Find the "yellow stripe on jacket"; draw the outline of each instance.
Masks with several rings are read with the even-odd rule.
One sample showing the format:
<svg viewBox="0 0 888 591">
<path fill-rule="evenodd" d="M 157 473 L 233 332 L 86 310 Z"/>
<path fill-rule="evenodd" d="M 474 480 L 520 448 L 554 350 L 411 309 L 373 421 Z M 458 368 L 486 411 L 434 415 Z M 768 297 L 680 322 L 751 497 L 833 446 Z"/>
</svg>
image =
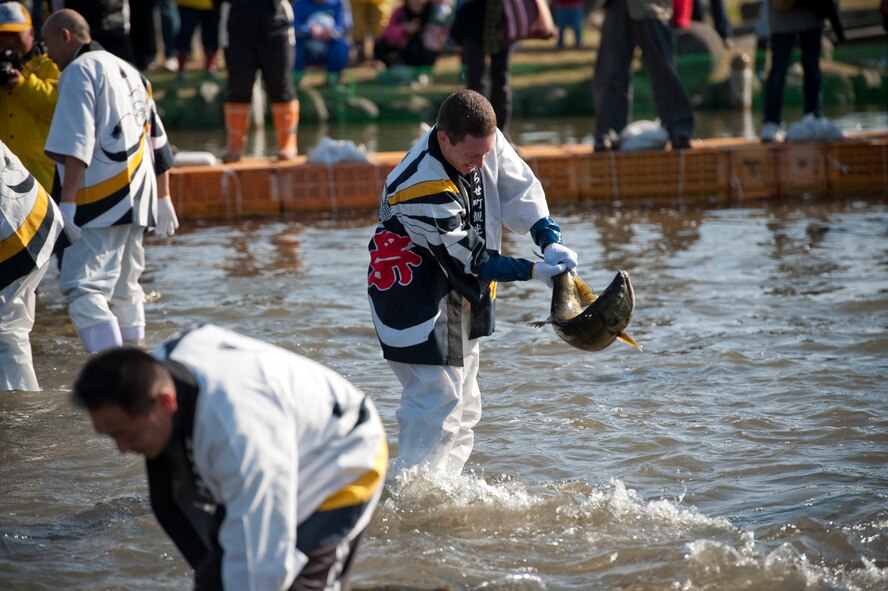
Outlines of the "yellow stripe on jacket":
<svg viewBox="0 0 888 591">
<path fill-rule="evenodd" d="M 33 207 L 25 221 L 16 231 L 8 237 L 0 241 L 0 263 L 4 262 L 18 253 L 29 244 L 34 237 L 41 226 L 47 214 L 49 208 L 48 197 L 43 187 L 38 184 L 37 187 L 38 191 L 36 200 Z"/>
<path fill-rule="evenodd" d="M 213 10 L 214 6 L 213 0 L 176 0 L 175 2 L 177 6 L 182 7 L 191 8 L 204 11 L 209 11 Z"/>
<path fill-rule="evenodd" d="M 116 175 L 98 184 L 78 190 L 76 198 L 76 203 L 78 206 L 91 204 L 99 201 L 111 195 L 129 185 L 134 173 L 141 165 L 144 157 L 147 133 L 149 131 L 147 122 L 139 143 L 139 148 L 132 158 L 128 160 L 127 168 Z"/>
<path fill-rule="evenodd" d="M 316 511 L 327 511 L 362 504 L 369 501 L 383 483 L 388 461 L 388 443 L 383 439 L 379 452 L 375 460 L 373 469 L 357 480 L 341 489 L 325 500 Z"/>
<path fill-rule="evenodd" d="M 388 197 L 387 201 L 390 206 L 409 201 L 419 198 L 444 192 L 459 193 L 459 190 L 453 182 L 449 180 L 433 180 L 421 182 L 397 192 Z"/>
</svg>

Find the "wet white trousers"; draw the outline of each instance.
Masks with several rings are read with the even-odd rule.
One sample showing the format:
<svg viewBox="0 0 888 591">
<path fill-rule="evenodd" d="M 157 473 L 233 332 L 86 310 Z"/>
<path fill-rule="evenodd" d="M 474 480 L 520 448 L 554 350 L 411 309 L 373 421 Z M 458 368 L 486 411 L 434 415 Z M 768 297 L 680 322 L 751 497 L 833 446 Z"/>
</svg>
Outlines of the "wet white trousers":
<svg viewBox="0 0 888 591">
<path fill-rule="evenodd" d="M 145 319 L 144 312 L 144 293 L 139 283 L 139 279 L 144 269 L 143 227 L 129 224 L 102 228 L 81 228 L 81 239 L 64 250 L 60 274 L 60 288 L 68 303 L 69 314 L 88 352 L 95 352 L 121 345 L 123 341 L 138 343 L 144 336 Z"/>
<path fill-rule="evenodd" d="M 481 418 L 481 396 L 477 381 L 479 362 L 479 339 L 468 340 L 468 308 L 463 311 L 463 367 L 411 364 L 388 361 L 403 388 L 396 416 L 399 426 L 397 471 L 425 463 L 434 469 L 459 474 L 471 453 L 474 441 L 474 428 Z"/>
<path fill-rule="evenodd" d="M 15 281 L 0 291 L 0 392 L 13 390 L 36 391 L 40 389 L 34 370 L 29 336 L 35 321 L 36 288 L 44 276 L 50 263 L 48 261 L 27 275 Z"/>
</svg>

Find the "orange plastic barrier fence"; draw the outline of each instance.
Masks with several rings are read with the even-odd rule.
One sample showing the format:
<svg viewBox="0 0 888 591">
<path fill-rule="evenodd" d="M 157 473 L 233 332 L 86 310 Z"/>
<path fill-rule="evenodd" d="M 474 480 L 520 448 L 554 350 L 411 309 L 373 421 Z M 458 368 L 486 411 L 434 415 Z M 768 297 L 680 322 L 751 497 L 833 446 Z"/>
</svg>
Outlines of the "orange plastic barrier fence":
<svg viewBox="0 0 888 591">
<path fill-rule="evenodd" d="M 866 133 L 830 143 L 765 144 L 739 139 L 697 140 L 691 150 L 595 153 L 590 145 L 525 147 L 519 151 L 541 182 L 550 203 L 615 203 L 672 204 L 687 202 L 716 203 L 803 193 L 866 194 L 888 195 L 888 133 Z M 182 167 L 171 170 L 171 191 L 180 218 L 201 218 L 276 215 L 288 212 L 330 211 L 377 208 L 386 177 L 402 158 L 404 153 L 373 153 L 371 162 L 308 163 L 304 156 L 285 162 L 251 158 L 232 165 Z"/>
</svg>

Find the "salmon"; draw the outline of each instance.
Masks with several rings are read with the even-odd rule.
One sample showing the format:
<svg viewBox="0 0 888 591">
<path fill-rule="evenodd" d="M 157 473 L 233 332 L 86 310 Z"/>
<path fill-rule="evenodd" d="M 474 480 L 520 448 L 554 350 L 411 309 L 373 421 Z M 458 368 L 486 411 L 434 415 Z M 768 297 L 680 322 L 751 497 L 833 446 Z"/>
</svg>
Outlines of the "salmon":
<svg viewBox="0 0 888 591">
<path fill-rule="evenodd" d="M 618 339 L 642 351 L 642 347 L 624 331 L 629 324 L 635 306 L 634 291 L 628 275 L 625 271 L 620 270 L 607 288 L 598 297 L 593 291 L 580 277 L 568 271 L 553 278 L 554 283 L 550 315 L 546 321 L 529 323 L 530 325 L 539 327 L 551 324 L 556 334 L 566 342 L 576 348 L 588 351 L 601 351 Z"/>
</svg>

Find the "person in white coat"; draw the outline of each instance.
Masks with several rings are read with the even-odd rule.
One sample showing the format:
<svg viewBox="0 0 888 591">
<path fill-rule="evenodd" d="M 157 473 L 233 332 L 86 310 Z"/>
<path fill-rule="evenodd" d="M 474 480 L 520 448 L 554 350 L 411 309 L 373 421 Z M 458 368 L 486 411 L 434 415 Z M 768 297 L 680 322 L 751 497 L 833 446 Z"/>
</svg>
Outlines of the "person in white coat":
<svg viewBox="0 0 888 591">
<path fill-rule="evenodd" d="M 63 232 L 63 221 L 59 209 L 36 179 L 2 141 L 0 141 L 0 392 L 16 390 L 33 391 L 39 390 L 39 384 L 34 370 L 29 336 L 35 321 L 36 288 L 47 271 L 54 248 L 67 245 L 67 238 Z"/>
<path fill-rule="evenodd" d="M 380 222 L 369 245 L 368 293 L 373 321 L 385 358 L 403 386 L 397 417 L 399 425 L 398 470 L 423 464 L 448 473 L 460 473 L 473 448 L 474 428 L 481 416 L 481 399 L 476 377 L 479 366 L 479 339 L 494 332 L 497 282 L 540 280 L 550 284 L 552 277 L 577 266 L 577 254 L 561 244 L 561 231 L 550 215 L 542 185 L 496 125 L 496 115 L 489 101 L 474 90 L 461 90 L 449 96 L 440 107 L 436 125 L 411 150 L 387 178 L 381 199 Z M 500 254 L 503 229 L 529 235 L 545 257 L 538 262 Z"/>
<path fill-rule="evenodd" d="M 56 161 L 61 181 L 60 207 L 67 223 L 81 227 L 81 239 L 65 251 L 60 268 L 60 287 L 69 304 L 69 314 L 87 350 L 95 352 L 127 342 L 138 343 L 145 335 L 144 294 L 139 282 L 145 263 L 143 235 L 146 228 L 154 228 L 159 235 L 171 235 L 179 225 L 169 193 L 169 170 L 173 163 L 172 151 L 152 96 L 150 83 L 131 65 L 93 43 L 86 20 L 76 12 L 65 8 L 52 14 L 43 25 L 43 37 L 49 55 L 62 71 L 58 86 L 59 97 L 44 149 L 49 157 Z"/>
<path fill-rule="evenodd" d="M 96 355 L 85 364 L 73 387 L 73 402 L 88 409 L 95 431 L 112 437 L 121 453 L 136 453 L 146 456 L 152 509 L 162 526 L 195 570 L 195 588 L 265 591 L 347 589 L 358 541 L 371 518 L 383 488 L 388 452 L 384 430 L 372 401 L 341 376 L 319 364 L 278 347 L 207 324 L 161 345 L 152 355 L 132 346 L 112 349 Z"/>
</svg>

